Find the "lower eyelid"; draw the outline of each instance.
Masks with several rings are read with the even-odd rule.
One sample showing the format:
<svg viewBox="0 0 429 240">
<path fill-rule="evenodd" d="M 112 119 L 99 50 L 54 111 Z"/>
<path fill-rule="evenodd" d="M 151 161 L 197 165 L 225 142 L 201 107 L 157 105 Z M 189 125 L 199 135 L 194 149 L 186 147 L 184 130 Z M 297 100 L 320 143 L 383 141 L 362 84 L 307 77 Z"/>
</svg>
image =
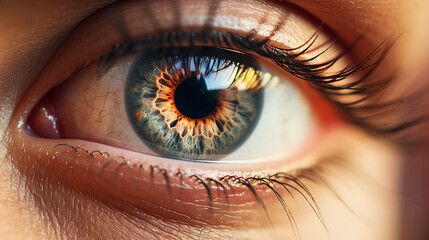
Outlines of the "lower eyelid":
<svg viewBox="0 0 429 240">
<path fill-rule="evenodd" d="M 271 189 L 262 186 L 253 176 L 264 176 L 268 173 L 256 172 L 252 175 L 251 171 L 231 167 L 229 170 L 217 170 L 216 166 L 195 167 L 199 164 L 192 163 L 185 167 L 162 161 L 158 162 L 153 159 L 137 159 L 120 157 L 114 157 L 115 150 L 106 146 L 74 140 L 44 140 L 44 144 L 36 144 L 29 148 L 28 152 L 39 151 L 36 149 L 44 149 L 45 153 L 37 161 L 45 169 L 53 169 L 51 173 L 66 187 L 91 195 L 104 202 L 120 209 L 127 209 L 126 205 L 130 204 L 147 213 L 197 226 L 202 223 L 229 226 L 269 226 L 271 218 L 277 219 L 281 222 L 289 222 L 284 214 L 275 213 L 270 211 L 272 204 L 281 207 Z M 238 219 L 251 219 L 255 216 L 263 216 L 252 221 L 244 223 Z M 252 193 L 249 187 L 241 182 L 247 181 L 256 192 Z M 288 198 L 281 186 L 275 188 Z M 311 161 L 304 164 L 310 165 L 315 164 Z M 294 186 L 299 189 L 306 194 L 300 186 Z M 207 186 L 210 190 L 211 200 L 208 193 Z M 97 149 L 90 151 L 84 148 L 92 149 Z M 107 149 L 110 154 L 102 150 Z M 274 169 L 268 172 L 274 173 Z"/>
<path fill-rule="evenodd" d="M 87 153 L 84 149 L 78 148 L 77 152 L 71 147 L 63 145 L 52 149 L 57 162 L 56 171 L 62 174 L 68 174 L 72 175 L 71 179 L 65 179 L 64 185 L 70 186 L 69 180 L 76 184 L 85 186 L 82 190 L 81 186 L 78 190 L 93 194 L 104 202 L 109 201 L 109 196 L 116 200 L 110 203 L 119 208 L 123 207 L 117 200 L 121 200 L 127 204 L 131 204 L 145 212 L 166 218 L 198 225 L 200 223 L 221 224 L 230 225 L 231 223 L 226 220 L 224 215 L 233 212 L 240 211 L 239 216 L 244 217 L 247 208 L 250 213 L 260 209 L 252 194 L 244 189 L 231 188 L 230 184 L 224 183 L 224 188 L 219 189 L 214 186 L 210 186 L 210 195 L 207 191 L 207 179 L 196 175 L 189 175 L 178 170 L 174 172 L 155 165 L 145 165 L 139 164 L 135 165 L 121 157 L 108 156 L 105 152 L 103 157 L 98 151 Z M 78 157 L 80 162 L 87 160 L 87 164 L 80 166 L 72 161 Z M 214 216 L 223 216 L 222 221 L 218 220 Z M 59 159 L 63 164 L 58 164 Z M 232 219 L 239 217 L 235 215 Z"/>
<path fill-rule="evenodd" d="M 205 228 L 209 226 L 233 230 L 240 229 L 266 228 L 271 232 L 275 229 L 290 229 L 289 234 L 293 236 L 293 230 L 285 212 L 273 193 L 268 188 L 258 192 L 268 210 L 268 217 L 264 210 L 253 197 L 247 188 L 242 186 L 234 187 L 236 195 L 229 195 L 229 202 L 241 201 L 240 191 L 245 192 L 245 196 L 250 196 L 244 205 L 228 205 L 222 192 L 212 184 L 212 191 L 214 198 L 219 204 L 212 204 L 219 207 L 210 214 L 206 190 L 202 185 L 193 180 L 188 177 L 194 174 L 204 179 L 210 177 L 217 179 L 225 175 L 247 176 L 243 172 L 250 174 L 251 170 L 243 170 L 238 167 L 223 172 L 218 175 L 210 175 L 209 168 L 195 173 L 196 168 L 179 168 L 171 163 L 158 166 L 168 170 L 169 175 L 180 169 L 185 179 L 189 179 L 187 186 L 190 194 L 190 199 L 181 199 L 179 195 L 176 199 L 168 195 L 167 187 L 162 171 L 154 172 L 154 181 L 159 190 L 165 189 L 160 196 L 151 191 L 145 192 L 140 192 L 128 189 L 135 188 L 134 180 L 128 185 L 124 185 L 119 181 L 121 172 L 116 170 L 121 161 L 111 165 L 103 175 L 101 169 L 103 164 L 93 160 L 107 161 L 114 156 L 124 156 L 123 152 L 118 152 L 107 146 L 76 140 L 54 140 L 35 138 L 27 135 L 22 128 L 11 128 L 11 134 L 19 136 L 9 150 L 14 153 L 18 170 L 24 172 L 31 170 L 33 178 L 42 176 L 43 181 L 54 181 L 72 190 L 95 198 L 108 206 L 109 211 L 130 214 L 142 221 L 140 214 L 154 214 L 161 210 L 161 215 L 155 215 L 156 221 L 168 221 Z M 293 175 L 298 173 L 291 169 L 310 169 L 306 174 L 310 180 L 310 184 L 305 178 L 299 178 L 306 186 L 314 197 L 317 204 L 322 203 L 321 210 L 326 211 L 323 203 L 326 199 L 321 199 L 318 190 L 324 187 L 323 182 L 317 176 L 321 174 L 325 177 L 331 175 L 332 171 L 349 179 L 350 175 L 342 169 L 332 168 L 335 166 L 350 163 L 351 159 L 339 159 L 337 163 L 325 162 L 322 157 L 330 157 L 336 154 L 350 152 L 354 157 L 354 162 L 359 161 L 361 157 L 365 157 L 366 162 L 378 158 L 365 155 L 366 147 L 378 148 L 378 145 L 370 146 L 363 146 L 363 150 L 356 151 L 350 150 L 348 141 L 354 141 L 359 145 L 363 139 L 357 137 L 347 129 L 338 129 L 337 133 L 327 137 L 321 146 L 313 151 L 308 161 L 299 166 L 273 166 L 266 172 L 255 172 L 260 175 L 269 174 L 282 170 Z M 292 192 L 292 196 L 279 186 L 277 188 L 282 196 L 300 228 L 321 228 L 324 234 L 323 225 L 309 205 L 297 192 Z M 72 148 L 65 146 L 53 147 L 62 143 L 66 143 L 72 146 L 79 146 L 92 151 L 97 150 L 110 152 L 111 156 L 104 154 L 107 158 L 102 158 L 100 152 L 94 152 L 95 159 L 90 156 L 90 152 L 80 149 L 77 154 Z M 163 200 L 167 205 L 162 208 L 155 204 L 146 204 L 145 197 L 151 194 Z M 180 191 L 180 178 L 172 177 L 170 186 L 176 191 Z M 148 188 L 150 184 L 150 168 L 145 170 L 147 184 L 141 188 Z M 171 209 L 171 203 L 181 204 L 190 208 Z M 19 126 L 19 118 L 14 118 L 11 124 Z M 109 188 L 105 183 L 109 181 L 117 187 Z M 153 163 L 148 159 L 139 159 L 147 164 Z M 141 194 L 139 200 L 131 200 L 137 194 Z M 350 187 L 342 182 L 336 182 L 341 186 Z M 135 168 L 130 170 L 125 168 L 124 175 L 129 171 L 135 171 Z M 115 225 L 118 219 L 110 219 Z M 269 219 L 277 226 L 273 228 Z M 322 212 L 322 218 L 329 212 Z M 91 168 L 92 175 L 86 172 Z M 105 176 L 100 180 L 99 175 Z M 311 174 L 314 170 L 318 174 Z M 144 223 L 137 221 L 138 225 Z M 183 210 L 189 210 L 183 214 Z"/>
</svg>

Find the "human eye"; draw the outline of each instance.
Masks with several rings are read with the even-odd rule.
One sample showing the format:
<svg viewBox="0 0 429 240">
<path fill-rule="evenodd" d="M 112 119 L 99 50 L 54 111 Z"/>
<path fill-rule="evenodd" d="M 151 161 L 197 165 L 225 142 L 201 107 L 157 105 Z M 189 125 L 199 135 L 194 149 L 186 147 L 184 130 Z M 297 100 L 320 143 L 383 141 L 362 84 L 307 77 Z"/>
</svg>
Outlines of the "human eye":
<svg viewBox="0 0 429 240">
<path fill-rule="evenodd" d="M 29 95 L 21 128 L 28 133 L 22 140 L 25 145 L 33 144 L 29 151 L 33 154 L 40 154 L 40 164 L 50 170 L 67 187 L 91 196 L 126 213 L 155 223 L 159 221 L 189 226 L 196 229 L 203 227 L 226 229 L 230 227 L 283 226 L 296 238 L 305 229 L 306 213 L 311 213 L 311 226 L 317 225 L 323 233 L 326 223 L 312 191 L 318 183 L 325 181 L 325 164 L 330 169 L 335 165 L 334 156 L 349 146 L 355 146 L 355 141 L 346 136 L 350 131 L 379 130 L 352 111 L 368 102 L 367 81 L 385 52 L 384 45 L 374 46 L 363 60 L 355 60 L 352 50 L 318 21 L 294 5 L 257 1 L 242 2 L 238 1 L 140 1 L 119 3 L 85 21 L 75 29 L 38 79 Z M 339 138 L 343 146 L 335 146 Z"/>
<path fill-rule="evenodd" d="M 256 57 L 236 50 L 210 46 L 203 47 L 193 46 L 180 47 L 161 47 L 142 50 L 139 54 L 118 64 L 98 78 L 96 72 L 90 70 L 77 81 L 69 82 L 57 88 L 49 96 L 61 124 L 59 138 L 81 138 L 117 145 L 143 153 L 154 154 L 166 157 L 200 161 L 221 160 L 249 162 L 257 160 L 267 162 L 273 157 L 284 160 L 297 153 L 297 149 L 313 134 L 317 133 L 315 116 L 311 115 L 310 105 L 300 93 L 299 87 L 284 79 L 279 70 L 267 69 L 272 63 L 259 64 Z M 234 35 L 218 32 L 216 37 L 226 36 L 225 41 L 241 41 L 244 36 Z M 280 110 L 274 108 L 279 102 L 285 107 Z M 194 39 L 199 33 L 192 32 Z M 34 130 L 39 132 L 37 126 L 33 126 Z M 64 109 L 60 106 L 71 106 Z"/>
</svg>

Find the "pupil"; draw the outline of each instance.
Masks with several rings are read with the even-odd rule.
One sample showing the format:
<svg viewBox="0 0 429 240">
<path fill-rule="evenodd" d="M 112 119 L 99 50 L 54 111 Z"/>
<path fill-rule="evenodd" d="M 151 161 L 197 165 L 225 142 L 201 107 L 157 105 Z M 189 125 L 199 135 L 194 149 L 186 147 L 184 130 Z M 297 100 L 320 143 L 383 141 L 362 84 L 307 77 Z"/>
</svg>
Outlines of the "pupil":
<svg viewBox="0 0 429 240">
<path fill-rule="evenodd" d="M 191 77 L 181 82 L 177 87 L 174 94 L 174 98 L 175 104 L 178 110 L 184 115 L 189 118 L 194 119 L 199 119 L 205 117 L 211 113 L 214 109 L 217 103 L 218 97 L 217 91 L 208 91 L 204 78 L 198 77 Z"/>
</svg>

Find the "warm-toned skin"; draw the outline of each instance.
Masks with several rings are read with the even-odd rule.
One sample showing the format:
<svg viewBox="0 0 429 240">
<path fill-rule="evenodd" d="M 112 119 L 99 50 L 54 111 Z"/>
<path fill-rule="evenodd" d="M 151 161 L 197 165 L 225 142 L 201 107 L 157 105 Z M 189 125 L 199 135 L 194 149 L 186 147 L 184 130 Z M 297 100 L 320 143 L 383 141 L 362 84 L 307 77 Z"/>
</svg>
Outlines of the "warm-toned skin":
<svg viewBox="0 0 429 240">
<path fill-rule="evenodd" d="M 104 186 L 94 183 L 98 168 L 75 163 L 75 177 L 90 173 L 87 178 L 68 178 L 70 173 L 65 163 L 76 159 L 92 161 L 86 154 L 74 155 L 65 151 L 58 152 L 56 165 L 51 165 L 49 152 L 56 143 L 78 144 L 91 150 L 101 149 L 114 155 L 129 157 L 142 155 L 110 146 L 104 146 L 77 140 L 37 139 L 29 135 L 23 126 L 30 112 L 43 95 L 59 81 L 55 76 L 68 75 L 84 57 L 95 57 L 106 51 L 119 37 L 113 33 L 109 39 L 96 36 L 97 31 L 108 33 L 111 29 L 88 24 L 77 27 L 82 21 L 116 1 L 0 1 L 0 239 L 255 239 L 294 239 L 294 233 L 282 209 L 272 195 L 266 202 L 272 225 L 267 220 L 265 213 L 245 188 L 237 188 L 235 193 L 239 198 L 230 197 L 229 209 L 219 207 L 208 217 L 206 205 L 194 206 L 196 201 L 205 200 L 205 189 L 186 178 L 185 183 L 195 187 L 175 196 L 180 187 L 173 187 L 171 194 L 163 190 L 164 177 L 158 173 L 151 183 L 148 172 L 139 177 L 139 194 L 130 194 L 134 186 L 132 179 L 106 177 Z M 325 187 L 309 182 L 307 186 L 316 198 L 328 232 L 305 202 L 299 197 L 294 200 L 285 194 L 286 201 L 294 215 L 302 239 L 428 239 L 427 229 L 429 215 L 428 192 L 427 188 L 429 165 L 425 159 L 425 140 L 428 135 L 424 123 L 405 132 L 412 144 L 396 145 L 384 140 L 386 136 L 370 136 L 363 130 L 351 124 L 345 124 L 332 105 L 311 94 L 313 90 L 304 85 L 302 90 L 312 96 L 311 102 L 325 107 L 318 112 L 336 119 L 332 127 L 327 129 L 322 141 L 314 141 L 314 145 L 308 146 L 309 151 L 286 163 L 227 166 L 202 165 L 159 159 L 152 160 L 169 174 L 179 168 L 184 174 L 215 178 L 229 173 L 250 175 L 262 172 L 290 171 L 298 166 L 309 168 L 320 165 L 321 160 L 340 153 L 347 155 L 347 161 L 341 168 L 330 161 L 322 162 L 330 166 L 324 176 L 341 196 L 341 201 Z M 429 3 L 425 0 L 362 0 L 358 1 L 340 0 L 321 1 L 317 0 L 290 1 L 325 23 L 334 32 L 338 32 L 343 45 L 351 44 L 358 36 L 363 38 L 353 53 L 356 59 L 363 58 L 384 40 L 401 36 L 383 66 L 383 72 L 399 72 L 384 98 L 395 99 L 414 89 L 422 88 L 428 82 L 427 73 L 429 47 L 426 40 L 429 35 Z M 295 24 L 278 38 L 274 38 L 271 44 L 279 46 L 301 42 L 313 34 L 311 26 L 297 14 Z M 142 28 L 146 16 L 130 12 L 125 19 L 134 35 L 142 35 L 147 28 Z M 231 8 L 220 9 L 220 14 L 258 19 L 257 9 L 241 15 L 239 11 L 230 13 L 237 4 L 230 0 Z M 270 9 L 273 2 L 288 10 L 288 5 L 278 1 L 258 1 L 259 11 Z M 222 19 L 218 21 L 221 28 L 242 33 L 249 29 L 236 25 L 222 26 Z M 413 112 L 429 111 L 422 95 Z M 221 195 L 214 194 L 214 207 L 225 203 Z M 204 8 L 196 8 L 188 14 L 197 16 Z M 177 198 L 180 203 L 171 204 L 170 198 Z M 132 174 L 133 169 L 126 169 L 123 174 Z M 332 55 L 342 47 L 334 46 Z M 55 134 L 47 133 L 43 136 L 54 138 Z M 172 185 L 179 179 L 171 177 Z M 160 187 L 153 191 L 150 184 Z M 249 5 L 256 6 L 255 2 L 247 1 Z M 329 107 L 334 113 L 327 113 Z"/>
</svg>

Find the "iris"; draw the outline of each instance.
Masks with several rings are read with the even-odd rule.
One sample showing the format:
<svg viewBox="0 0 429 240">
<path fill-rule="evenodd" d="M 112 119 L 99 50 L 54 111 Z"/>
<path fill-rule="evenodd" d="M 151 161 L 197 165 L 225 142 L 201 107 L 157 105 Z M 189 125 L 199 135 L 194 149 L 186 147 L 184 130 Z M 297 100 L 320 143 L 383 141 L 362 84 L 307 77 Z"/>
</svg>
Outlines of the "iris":
<svg viewBox="0 0 429 240">
<path fill-rule="evenodd" d="M 152 149 L 160 155 L 180 159 L 203 160 L 215 160 L 237 149 L 246 139 L 250 135 L 256 124 L 262 108 L 263 92 L 263 83 L 271 78 L 270 74 L 258 70 L 258 64 L 245 54 L 220 48 L 208 47 L 171 47 L 173 48 L 151 49 L 141 52 L 134 61 L 131 67 L 126 80 L 125 99 L 128 117 L 137 135 Z"/>
</svg>

